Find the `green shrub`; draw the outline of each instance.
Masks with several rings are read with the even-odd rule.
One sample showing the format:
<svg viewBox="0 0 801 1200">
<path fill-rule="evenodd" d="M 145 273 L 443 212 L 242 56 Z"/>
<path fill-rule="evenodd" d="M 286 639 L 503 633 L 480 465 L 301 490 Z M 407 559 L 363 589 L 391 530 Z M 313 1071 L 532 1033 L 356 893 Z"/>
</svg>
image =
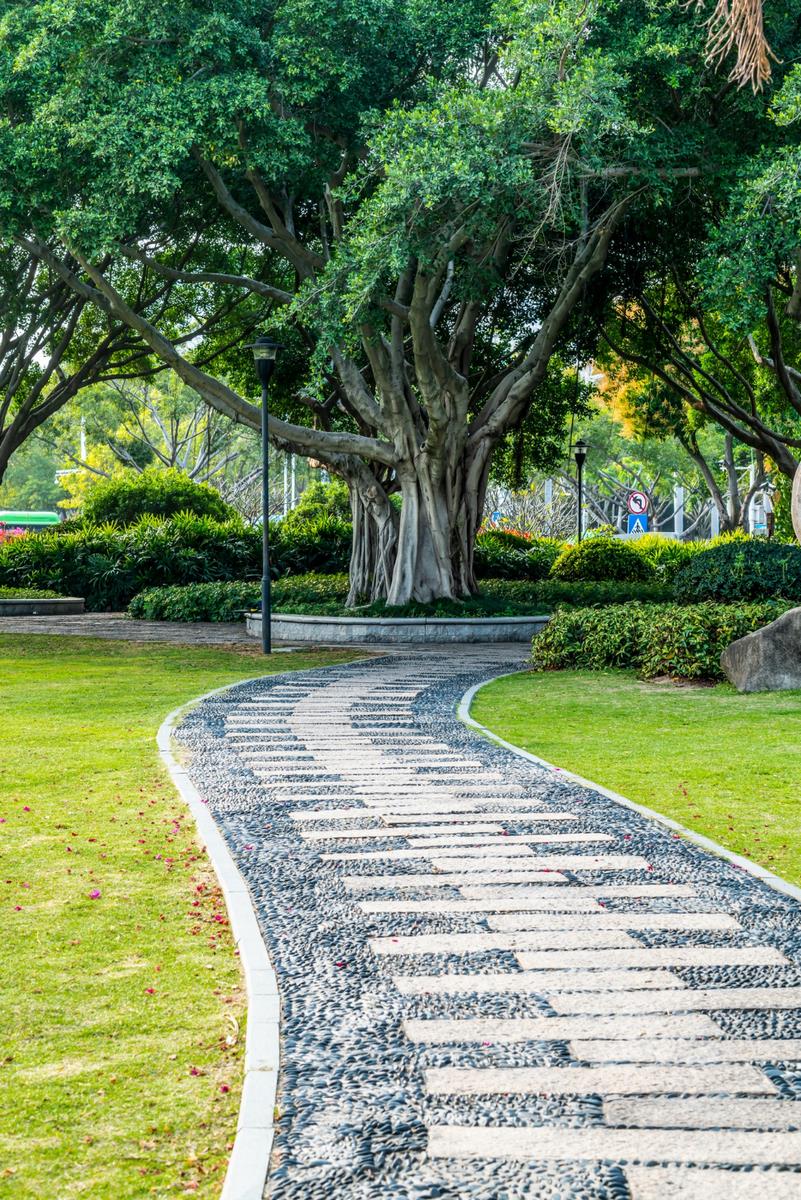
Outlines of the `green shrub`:
<svg viewBox="0 0 801 1200">
<path fill-rule="evenodd" d="M 273 581 L 271 596 L 274 611 L 327 615 L 377 614 L 387 612 L 393 615 L 479 615 L 486 612 L 501 615 L 530 614 L 548 611 L 556 604 L 572 603 L 577 605 L 619 603 L 629 600 L 665 600 L 669 593 L 657 584 L 566 583 L 550 580 L 534 583 L 518 580 L 488 580 L 483 584 L 481 596 L 465 601 L 443 601 L 430 605 L 414 604 L 390 610 L 382 603 L 350 609 L 344 608 L 350 585 L 347 573 L 285 576 Z M 205 583 L 147 589 L 133 598 L 128 607 L 129 615 L 145 619 L 191 621 L 226 621 L 239 619 L 242 610 L 260 607 L 260 582 L 255 580 Z"/>
<path fill-rule="evenodd" d="M 0 586 L 53 589 L 61 594 L 85 597 L 88 610 L 123 609 L 134 595 L 148 587 L 221 579 L 241 579 L 261 574 L 261 531 L 247 528 L 239 522 L 218 522 L 208 518 L 181 514 L 171 519 L 146 518 L 122 530 L 111 526 L 83 526 L 75 532 L 30 534 L 0 546 Z"/>
<path fill-rule="evenodd" d="M 655 570 L 656 577 L 667 582 L 674 580 L 677 573 L 694 555 L 702 551 L 709 544 L 705 542 L 685 542 L 658 534 L 651 533 L 630 541 L 626 544 L 647 560 Z"/>
<path fill-rule="evenodd" d="M 112 525 L 97 526 L 84 522 L 66 532 L 60 527 L 15 539 L 0 546 L 0 586 L 53 589 L 63 595 L 84 596 L 88 609 L 95 611 L 124 609 L 133 596 L 146 589 L 220 580 L 244 581 L 261 576 L 262 544 L 261 529 L 247 527 L 239 520 L 223 522 L 180 512 L 171 518 L 143 517 L 135 524 L 122 529 Z M 350 555 L 350 526 L 333 517 L 321 517 L 287 532 L 277 523 L 271 527 L 271 577 L 307 572 L 341 572 L 347 569 Z"/>
<path fill-rule="evenodd" d="M 261 580 L 255 581 L 225 581 L 146 589 L 134 597 L 128 607 L 128 615 L 135 618 L 155 620 L 193 622 L 201 621 L 224 622 L 240 620 L 244 611 L 260 609 L 261 603 Z M 348 575 L 331 575 L 309 574 L 300 576 L 288 576 L 273 582 L 271 588 L 271 603 L 275 611 L 296 611 L 309 605 L 333 604 L 337 610 L 343 606 L 349 590 Z"/>
<path fill-rule="evenodd" d="M 570 581 L 593 580 L 604 580 L 622 582 L 645 582 L 656 577 L 656 570 L 647 559 L 622 541 L 606 537 L 596 537 L 565 548 L 555 562 L 551 570 L 552 578 Z"/>
<path fill-rule="evenodd" d="M 615 537 L 618 531 L 615 525 L 607 523 L 589 528 L 583 536 L 587 539 L 591 539 L 601 537 L 606 538 Z"/>
<path fill-rule="evenodd" d="M 9 599 L 61 599 L 60 594 L 51 590 L 24 588 L 0 587 L 0 600 Z"/>
<path fill-rule="evenodd" d="M 284 576 L 275 582 L 272 589 L 273 602 L 284 611 L 292 611 L 292 605 L 334 604 L 343 607 L 349 591 L 349 576 L 345 573 L 309 573 L 292 576 Z"/>
<path fill-rule="evenodd" d="M 351 552 L 352 528 L 350 523 L 337 516 L 322 514 L 303 521 L 286 519 L 272 524 L 270 530 L 271 554 L 279 574 L 337 573 L 348 570 Z"/>
<path fill-rule="evenodd" d="M 696 555 L 677 573 L 675 581 L 675 596 L 679 602 L 690 603 L 706 600 L 733 601 L 764 599 L 779 597 L 797 600 L 801 598 L 801 547 L 768 542 L 763 540 L 731 540 L 723 544 L 719 544 Z"/>
<path fill-rule="evenodd" d="M 501 595 L 520 604 L 537 604 L 539 611 L 548 611 L 561 606 L 585 607 L 595 605 L 603 606 L 638 601 L 649 603 L 664 603 L 673 599 L 671 586 L 659 582 L 633 583 L 606 581 L 582 581 L 570 582 L 550 578 L 534 583 L 522 580 L 482 580 L 480 587 L 484 595 Z"/>
<path fill-rule="evenodd" d="M 184 472 L 174 469 L 149 468 L 140 473 L 129 472 L 98 483 L 90 490 L 82 510 L 82 520 L 91 524 L 113 523 L 122 526 L 133 524 L 144 515 L 168 517 L 183 512 L 220 521 L 237 519 L 236 511 L 224 501 L 217 490 L 210 485 L 196 483 Z"/>
<path fill-rule="evenodd" d="M 243 611 L 260 607 L 261 582 L 222 581 L 209 583 L 201 583 L 147 589 L 133 597 L 128 607 L 128 615 L 135 618 L 154 620 L 188 622 L 208 621 L 215 622 L 239 621 Z"/>
<path fill-rule="evenodd" d="M 321 517 L 332 517 L 350 523 L 351 517 L 349 490 L 344 482 L 336 480 L 326 484 L 318 481 L 309 485 L 303 492 L 296 507 L 283 519 L 282 525 L 288 528 L 314 521 Z"/>
<path fill-rule="evenodd" d="M 551 538 L 528 539 L 509 531 L 499 530 L 488 530 L 478 534 L 476 541 L 474 562 L 476 574 L 479 579 L 489 578 L 517 580 L 541 580 L 546 579 L 564 544 Z"/>
<path fill-rule="evenodd" d="M 647 678 L 664 675 L 688 678 L 723 678 L 719 660 L 722 652 L 730 643 L 774 620 L 791 606 L 785 602 L 764 601 L 759 603 L 732 605 L 709 603 L 683 606 L 674 604 L 652 605 L 633 603 L 607 607 L 557 611 L 543 632 L 532 641 L 532 662 L 536 669 L 575 669 L 634 668 Z"/>
<path fill-rule="evenodd" d="M 535 539 L 519 532 L 502 528 L 489 527 L 479 531 L 477 538 L 477 544 L 494 544 L 505 548 L 525 551 Z"/>
</svg>

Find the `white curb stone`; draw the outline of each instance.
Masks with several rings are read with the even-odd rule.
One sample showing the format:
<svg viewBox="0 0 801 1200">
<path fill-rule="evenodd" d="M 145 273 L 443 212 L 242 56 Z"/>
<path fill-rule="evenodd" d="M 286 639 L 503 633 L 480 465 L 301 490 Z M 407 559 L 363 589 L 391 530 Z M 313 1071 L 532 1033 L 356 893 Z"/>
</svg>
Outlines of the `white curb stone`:
<svg viewBox="0 0 801 1200">
<path fill-rule="evenodd" d="M 163 722 L 157 734 L 157 743 L 161 758 L 195 822 L 199 840 L 205 849 L 224 896 L 231 929 L 244 973 L 248 1003 L 243 1086 L 236 1132 L 220 1200 L 262 1200 L 272 1147 L 274 1114 L 280 1057 L 279 1042 L 280 1003 L 277 982 L 261 933 L 248 889 L 208 808 L 186 771 L 172 754 L 171 740 L 173 732 L 189 708 L 209 697 L 227 691 L 227 687 L 214 690 L 171 712 Z"/>
</svg>

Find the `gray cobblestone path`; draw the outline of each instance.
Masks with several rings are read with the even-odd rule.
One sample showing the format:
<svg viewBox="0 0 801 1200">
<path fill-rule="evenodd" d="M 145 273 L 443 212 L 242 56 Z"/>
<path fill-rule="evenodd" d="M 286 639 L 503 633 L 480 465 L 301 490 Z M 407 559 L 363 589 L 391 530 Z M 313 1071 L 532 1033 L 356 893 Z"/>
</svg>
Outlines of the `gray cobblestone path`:
<svg viewBox="0 0 801 1200">
<path fill-rule="evenodd" d="M 801 1198 L 801 906 L 614 802 L 524 761 L 460 726 L 453 709 L 470 684 L 519 666 L 521 648 L 452 646 L 245 684 L 198 706 L 179 731 L 195 782 L 210 805 L 249 884 L 282 990 L 282 1054 L 278 1129 L 267 1195 L 279 1200 L 573 1200 L 721 1200 Z"/>
</svg>

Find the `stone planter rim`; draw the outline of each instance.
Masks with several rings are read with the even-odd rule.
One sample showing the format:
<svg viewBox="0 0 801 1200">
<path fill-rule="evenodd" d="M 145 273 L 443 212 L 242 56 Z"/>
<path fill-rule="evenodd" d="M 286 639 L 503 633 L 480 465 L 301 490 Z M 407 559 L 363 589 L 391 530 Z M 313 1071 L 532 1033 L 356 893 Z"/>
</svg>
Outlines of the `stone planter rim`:
<svg viewBox="0 0 801 1200">
<path fill-rule="evenodd" d="M 63 614 L 82 614 L 85 610 L 85 601 L 83 597 L 64 596 L 55 598 L 0 597 L 0 618 L 4 616 L 56 615 Z"/>
<path fill-rule="evenodd" d="M 539 614 L 532 616 L 451 618 L 417 617 L 411 618 L 349 617 L 281 613 L 271 615 L 272 636 L 274 640 L 295 644 L 315 642 L 322 645 L 365 645 L 386 643 L 394 645 L 457 644 L 503 642 L 528 642 L 541 631 L 550 619 L 549 615 Z M 249 636 L 260 637 L 262 624 L 261 612 L 246 615 L 246 628 Z"/>
<path fill-rule="evenodd" d="M 531 614 L 521 614 L 516 616 L 442 617 L 409 617 L 405 618 L 376 616 L 366 617 L 345 617 L 333 615 L 303 614 L 296 614 L 285 612 L 274 612 L 271 616 L 272 621 L 288 620 L 311 624 L 336 622 L 343 625 L 365 626 L 379 624 L 399 627 L 440 625 L 448 627 L 464 624 L 512 624 L 537 621 L 545 623 L 550 617 L 551 613 Z M 256 610 L 246 612 L 247 617 L 261 620 L 261 612 Z"/>
</svg>

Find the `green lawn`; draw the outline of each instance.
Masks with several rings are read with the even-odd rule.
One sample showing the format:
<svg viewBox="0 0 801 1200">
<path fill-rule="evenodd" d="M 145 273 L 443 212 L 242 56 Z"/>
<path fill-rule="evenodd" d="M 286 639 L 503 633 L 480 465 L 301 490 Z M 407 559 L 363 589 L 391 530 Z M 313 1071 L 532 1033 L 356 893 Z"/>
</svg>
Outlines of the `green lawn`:
<svg viewBox="0 0 801 1200">
<path fill-rule="evenodd" d="M 566 672 L 527 673 L 497 681 L 478 692 L 471 715 L 503 738 L 561 767 L 577 773 L 672 818 L 763 865 L 788 880 L 801 885 L 801 692 L 738 695 L 729 684 L 705 687 L 640 682 L 631 672 Z"/>
<path fill-rule="evenodd" d="M 214 687 L 269 671 L 301 669 L 355 656 L 336 652 L 279 654 L 267 663 L 251 650 L 201 649 L 70 638 L 5 636 L 0 636 L 0 906 L 6 917 L 0 952 L 3 985 L 0 991 L 0 1194 L 9 1199 L 46 1197 L 121 1200 L 132 1197 L 218 1196 L 236 1123 L 244 1036 L 244 994 L 219 892 L 207 861 L 194 842 L 194 826 L 158 761 L 154 737 L 168 711 Z"/>
</svg>

